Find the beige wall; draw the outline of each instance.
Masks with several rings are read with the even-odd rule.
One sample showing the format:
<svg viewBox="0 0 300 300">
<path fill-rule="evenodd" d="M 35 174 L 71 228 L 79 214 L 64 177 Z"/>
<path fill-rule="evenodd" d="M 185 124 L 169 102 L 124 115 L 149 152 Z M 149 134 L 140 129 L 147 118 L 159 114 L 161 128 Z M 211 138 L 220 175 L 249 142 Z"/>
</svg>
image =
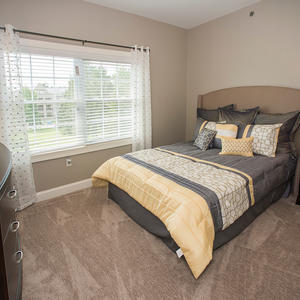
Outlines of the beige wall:
<svg viewBox="0 0 300 300">
<path fill-rule="evenodd" d="M 197 95 L 213 90 L 229 87 L 245 85 L 276 85 L 300 88 L 300 33 L 300 0 L 264 0 L 257 4 L 197 27 L 188 31 L 166 24 L 88 3 L 80 0 L 0 0 L 0 25 L 9 23 L 18 28 L 46 33 L 131 45 L 135 44 L 151 46 L 151 67 L 153 130 L 153 145 L 157 146 L 191 138 L 196 116 Z M 128 146 L 73 156 L 73 167 L 65 168 L 65 159 L 59 159 L 33 164 L 36 185 L 38 191 L 88 178 L 97 166 L 110 157 L 128 152 L 132 149 Z M 250 9 L 255 11 L 255 17 L 249 18 Z"/>
<path fill-rule="evenodd" d="M 91 40 L 118 43 L 126 45 L 140 45 L 151 46 L 151 68 L 153 131 L 153 146 L 173 143 L 184 139 L 185 134 L 186 100 L 186 31 L 177 27 L 92 4 L 79 0 L 0 0 L 0 25 L 11 24 L 17 28 L 27 30 Z M 66 168 L 64 158 L 45 162 L 34 163 L 33 167 L 36 185 L 38 191 L 80 180 L 90 177 L 91 173 L 105 160 L 110 157 L 130 151 L 130 147 L 122 147 L 113 149 L 85 154 L 72 157 L 74 166 Z"/>
<path fill-rule="evenodd" d="M 197 95 L 223 88 L 247 85 L 273 85 L 300 88 L 300 0 L 264 0 L 257 4 L 205 24 L 188 31 L 187 80 L 187 110 L 186 139 L 191 138 L 196 118 Z M 254 17 L 250 18 L 248 13 L 252 10 L 256 11 Z"/>
</svg>

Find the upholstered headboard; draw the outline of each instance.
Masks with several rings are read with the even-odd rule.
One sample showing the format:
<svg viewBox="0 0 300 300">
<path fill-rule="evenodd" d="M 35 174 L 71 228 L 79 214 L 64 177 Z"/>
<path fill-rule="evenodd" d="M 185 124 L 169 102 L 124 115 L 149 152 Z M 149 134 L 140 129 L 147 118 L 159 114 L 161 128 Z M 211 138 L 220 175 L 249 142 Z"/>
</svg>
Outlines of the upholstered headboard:
<svg viewBox="0 0 300 300">
<path fill-rule="evenodd" d="M 228 88 L 210 92 L 203 95 L 199 95 L 198 100 L 198 107 L 202 107 L 208 109 L 214 109 L 217 107 L 224 106 L 233 103 L 235 104 L 237 109 L 242 109 L 260 106 L 261 111 L 268 113 L 283 113 L 300 109 L 300 89 L 296 89 L 283 87 L 267 86 L 246 86 L 242 87 L 238 87 Z"/>
<path fill-rule="evenodd" d="M 198 108 L 215 109 L 230 104 L 235 104 L 235 109 L 244 109 L 259 106 L 261 111 L 267 113 L 283 113 L 300 110 L 300 89 L 272 86 L 245 86 L 239 87 L 228 88 L 210 92 L 206 94 L 198 96 Z M 295 180 L 297 184 L 293 187 L 299 190 L 300 168 L 300 159 L 298 159 L 297 170 L 296 169 Z M 296 134 L 295 141 L 298 157 L 300 157 L 300 128 Z"/>
</svg>

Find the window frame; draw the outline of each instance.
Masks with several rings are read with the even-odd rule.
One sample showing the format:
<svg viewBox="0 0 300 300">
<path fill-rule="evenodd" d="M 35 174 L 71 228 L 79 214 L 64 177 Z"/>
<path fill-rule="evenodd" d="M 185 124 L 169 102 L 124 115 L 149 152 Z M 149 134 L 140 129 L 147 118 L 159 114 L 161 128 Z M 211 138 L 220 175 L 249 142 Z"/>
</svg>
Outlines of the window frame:
<svg viewBox="0 0 300 300">
<path fill-rule="evenodd" d="M 73 45 L 36 40 L 20 38 L 20 52 L 44 55 L 63 56 L 82 59 L 124 63 L 131 64 L 131 56 L 129 51 L 122 51 L 82 46 Z M 125 138 L 123 139 L 119 139 L 84 145 L 77 146 L 39 153 L 31 153 L 31 158 L 33 163 L 43 161 L 81 154 L 102 150 L 124 146 L 132 144 L 132 138 Z"/>
</svg>

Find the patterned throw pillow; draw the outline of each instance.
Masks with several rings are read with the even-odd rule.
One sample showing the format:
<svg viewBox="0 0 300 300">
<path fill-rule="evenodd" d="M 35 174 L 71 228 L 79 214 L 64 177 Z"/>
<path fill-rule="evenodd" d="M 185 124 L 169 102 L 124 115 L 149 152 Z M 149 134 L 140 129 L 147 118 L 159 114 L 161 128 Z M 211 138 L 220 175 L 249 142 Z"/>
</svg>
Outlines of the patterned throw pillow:
<svg viewBox="0 0 300 300">
<path fill-rule="evenodd" d="M 253 143 L 253 151 L 254 153 L 263 155 L 271 157 L 275 157 L 276 147 L 277 147 L 279 131 L 282 124 L 275 124 L 271 125 L 247 125 L 244 130 L 243 134 L 243 138 L 248 137 L 252 137 L 254 138 Z"/>
<path fill-rule="evenodd" d="M 200 150 L 205 151 L 209 148 L 209 146 L 217 132 L 216 131 L 204 128 L 205 129 L 200 130 L 199 134 L 194 143 L 194 146 L 198 147 Z"/>
<path fill-rule="evenodd" d="M 293 153 L 293 147 L 292 145 L 294 140 L 294 136 L 300 124 L 300 111 L 295 111 L 293 112 L 278 114 L 280 113 L 275 114 L 259 113 L 256 118 L 254 124 L 257 125 L 264 125 L 277 124 L 282 123 L 282 125 L 279 132 L 277 150 L 276 148 L 276 153 Z"/>
<path fill-rule="evenodd" d="M 222 137 L 235 138 L 237 137 L 238 130 L 238 126 L 234 124 L 222 124 L 213 122 L 209 122 L 203 126 L 205 128 L 217 131 L 217 133 L 214 139 L 213 143 L 213 147 L 221 149 L 222 148 L 221 139 Z"/>
<path fill-rule="evenodd" d="M 253 142 L 254 138 L 253 137 L 247 138 L 238 139 L 226 138 L 222 137 L 221 139 L 222 143 L 222 151 L 218 154 L 223 155 L 238 155 L 242 156 L 251 157 L 253 156 Z"/>
</svg>

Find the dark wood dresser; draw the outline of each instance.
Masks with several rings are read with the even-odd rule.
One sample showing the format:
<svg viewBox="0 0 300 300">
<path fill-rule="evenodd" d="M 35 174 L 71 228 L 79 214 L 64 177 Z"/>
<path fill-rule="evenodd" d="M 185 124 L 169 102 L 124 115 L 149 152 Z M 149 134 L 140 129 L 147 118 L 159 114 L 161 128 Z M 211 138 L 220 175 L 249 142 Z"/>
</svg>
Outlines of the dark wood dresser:
<svg viewBox="0 0 300 300">
<path fill-rule="evenodd" d="M 16 207 L 17 190 L 11 185 L 11 155 L 8 149 L 4 145 L 0 144 L 0 224 L 0 234 L 1 238 L 0 247 L 0 299 L 3 300 L 21 299 L 22 295 L 22 263 L 23 253 L 20 246 L 20 240 L 18 231 L 19 227 L 19 223 L 16 219 L 15 209 Z"/>
</svg>

